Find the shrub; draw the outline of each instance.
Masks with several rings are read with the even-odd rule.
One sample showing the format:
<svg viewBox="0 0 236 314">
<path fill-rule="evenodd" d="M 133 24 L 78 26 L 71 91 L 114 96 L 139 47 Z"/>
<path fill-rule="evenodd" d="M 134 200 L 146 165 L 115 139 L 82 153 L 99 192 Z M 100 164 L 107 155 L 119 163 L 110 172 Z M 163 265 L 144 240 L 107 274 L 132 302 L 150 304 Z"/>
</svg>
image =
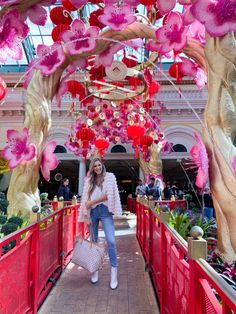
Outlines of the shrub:
<svg viewBox="0 0 236 314">
<path fill-rule="evenodd" d="M 2 226 L 1 230 L 1 234 L 2 233 L 5 235 L 7 235 L 17 230 L 18 228 L 18 226 L 14 223 L 6 223 L 6 224 Z"/>
<path fill-rule="evenodd" d="M 0 225 L 1 225 L 5 224 L 7 220 L 7 216 L 5 215 L 0 215 Z"/>
<path fill-rule="evenodd" d="M 6 214 L 7 212 L 7 208 L 9 203 L 6 198 L 4 193 L 2 192 L 0 192 L 0 211 L 1 211 Z"/>
<path fill-rule="evenodd" d="M 19 227 L 21 227 L 23 223 L 23 219 L 21 217 L 17 216 L 12 216 L 12 217 L 8 219 L 8 223 L 13 223 L 17 225 Z"/>
</svg>

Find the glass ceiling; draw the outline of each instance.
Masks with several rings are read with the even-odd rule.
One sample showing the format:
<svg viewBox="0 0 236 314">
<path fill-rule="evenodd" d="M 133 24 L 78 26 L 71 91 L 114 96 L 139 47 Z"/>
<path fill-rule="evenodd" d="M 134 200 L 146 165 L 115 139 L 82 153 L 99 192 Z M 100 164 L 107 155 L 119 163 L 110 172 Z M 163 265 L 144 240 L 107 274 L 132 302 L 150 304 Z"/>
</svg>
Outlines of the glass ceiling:
<svg viewBox="0 0 236 314">
<path fill-rule="evenodd" d="M 38 26 L 34 24 L 27 18 L 27 24 L 30 28 L 30 32 L 27 38 L 22 42 L 23 50 L 23 56 L 21 60 L 17 60 L 9 59 L 4 63 L 0 62 L 0 72 L 24 72 L 31 60 L 35 58 L 36 54 L 36 49 L 39 44 L 52 45 L 53 41 L 51 35 L 52 30 L 55 26 L 51 21 L 49 16 L 45 25 L 46 26 Z M 90 4 L 85 6 L 83 12 L 83 16 L 88 18 L 91 12 L 98 9 L 97 5 Z M 146 7 L 142 5 L 139 5 L 138 8 L 139 13 L 145 16 L 147 16 Z M 48 10 L 48 17 L 53 7 L 61 4 L 59 1 L 57 4 L 49 7 L 45 7 L 46 10 Z M 144 59 L 132 49 L 132 54 L 136 55 L 139 59 Z M 69 12 L 74 17 L 79 14 L 76 12 Z M 167 59 L 162 61 L 170 63 L 173 60 Z M 176 10 L 178 11 L 180 7 L 177 3 Z M 161 23 L 159 19 L 156 24 Z"/>
</svg>

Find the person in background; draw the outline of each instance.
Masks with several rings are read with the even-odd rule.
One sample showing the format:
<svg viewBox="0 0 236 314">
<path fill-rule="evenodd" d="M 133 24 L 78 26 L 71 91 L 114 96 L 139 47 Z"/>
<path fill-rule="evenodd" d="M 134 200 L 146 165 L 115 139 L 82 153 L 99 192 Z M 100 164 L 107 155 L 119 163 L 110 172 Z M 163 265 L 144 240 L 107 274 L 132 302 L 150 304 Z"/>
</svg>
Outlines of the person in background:
<svg viewBox="0 0 236 314">
<path fill-rule="evenodd" d="M 203 195 L 203 203 L 204 213 L 204 217 L 205 217 L 210 220 L 214 215 L 214 209 L 212 196 L 209 188 L 205 188 Z"/>
<path fill-rule="evenodd" d="M 165 199 L 170 200 L 171 198 L 174 194 L 171 188 L 169 183 L 168 182 L 163 192 L 164 194 Z"/>
<path fill-rule="evenodd" d="M 105 166 L 99 158 L 96 158 L 91 161 L 89 168 L 89 174 L 86 179 L 81 200 L 81 203 L 79 211 L 79 222 L 86 222 L 92 226 L 94 237 L 92 234 L 93 241 L 98 242 L 98 231 L 99 221 L 101 221 L 103 227 L 108 248 L 108 252 L 111 266 L 111 272 L 110 289 L 116 289 L 118 285 L 117 272 L 118 263 L 117 258 L 117 253 L 115 237 L 115 228 L 113 219 L 113 215 L 120 217 L 122 216 L 122 211 L 119 193 L 116 179 L 113 173 L 106 172 Z M 98 282 L 99 276 L 98 270 L 91 275 L 91 282 L 95 284 Z"/>
<path fill-rule="evenodd" d="M 64 178 L 62 181 L 62 182 L 58 190 L 58 195 L 59 197 L 63 197 L 64 199 L 64 201 L 68 201 L 71 200 L 71 199 L 73 195 L 69 186 L 69 180 L 68 178 Z"/>
<path fill-rule="evenodd" d="M 184 192 L 180 187 L 180 190 L 179 188 L 177 192 L 178 198 L 179 200 L 183 200 L 184 198 Z"/>
<path fill-rule="evenodd" d="M 135 194 L 136 196 L 140 195 L 138 196 L 142 196 L 146 195 L 146 185 L 144 184 L 143 183 L 141 179 L 138 181 L 138 186 L 136 188 Z"/>
<path fill-rule="evenodd" d="M 151 177 L 150 180 L 150 182 L 146 188 L 146 195 L 150 197 L 152 197 L 150 198 L 157 201 L 160 200 L 161 193 L 160 188 L 161 187 L 157 185 L 155 181 L 156 181 L 154 177 Z"/>
</svg>

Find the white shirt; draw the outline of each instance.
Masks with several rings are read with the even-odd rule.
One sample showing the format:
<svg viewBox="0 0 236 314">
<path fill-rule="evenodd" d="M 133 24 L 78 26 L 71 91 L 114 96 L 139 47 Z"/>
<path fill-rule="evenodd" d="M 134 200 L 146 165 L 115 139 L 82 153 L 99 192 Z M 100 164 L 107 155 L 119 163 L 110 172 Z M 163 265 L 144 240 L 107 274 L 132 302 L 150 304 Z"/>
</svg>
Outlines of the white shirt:
<svg viewBox="0 0 236 314">
<path fill-rule="evenodd" d="M 91 195 L 90 200 L 93 201 L 101 197 L 105 194 L 106 194 L 105 191 L 102 190 L 102 187 L 96 185 L 94 190 L 93 191 Z M 94 208 L 98 205 L 101 204 L 105 204 L 103 205 L 108 206 L 108 202 L 106 201 L 102 201 L 98 203 L 97 203 L 92 206 L 92 208 Z"/>
</svg>

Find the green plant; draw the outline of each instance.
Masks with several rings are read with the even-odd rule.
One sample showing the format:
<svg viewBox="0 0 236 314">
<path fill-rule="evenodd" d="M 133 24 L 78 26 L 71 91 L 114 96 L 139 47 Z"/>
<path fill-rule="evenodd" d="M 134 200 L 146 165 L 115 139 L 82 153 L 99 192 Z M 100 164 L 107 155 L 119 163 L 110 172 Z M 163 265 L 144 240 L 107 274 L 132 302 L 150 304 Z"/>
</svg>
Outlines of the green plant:
<svg viewBox="0 0 236 314">
<path fill-rule="evenodd" d="M 204 233 L 204 236 L 205 238 L 209 236 L 210 232 L 213 228 L 216 228 L 216 222 L 214 218 L 208 220 L 204 218 L 200 215 L 201 216 L 196 216 L 192 221 L 192 226 L 196 225 L 197 226 L 201 227 Z"/>
<path fill-rule="evenodd" d="M 191 223 L 190 219 L 187 213 L 183 213 L 173 212 L 170 211 L 170 218 L 169 223 L 185 240 L 189 235 L 189 234 Z"/>
<path fill-rule="evenodd" d="M 17 225 L 19 227 L 21 227 L 23 223 L 23 219 L 21 217 L 17 216 L 12 216 L 12 217 L 8 219 L 8 223 L 13 223 Z"/>
<path fill-rule="evenodd" d="M 44 192 L 46 193 L 42 193 L 41 192 L 40 197 L 41 202 L 45 200 L 47 200 L 48 196 L 48 193 Z"/>
<path fill-rule="evenodd" d="M 8 223 L 7 221 L 7 223 L 3 225 L 1 229 L 1 233 L 4 233 L 2 234 L 7 235 L 17 230 L 18 228 L 18 226 L 14 223 L 10 223 L 12 222 Z"/>
<path fill-rule="evenodd" d="M 190 194 L 185 194 L 185 198 L 188 202 L 192 201 L 192 195 Z"/>
<path fill-rule="evenodd" d="M 0 211 L 4 213 L 5 215 L 7 212 L 7 208 L 9 203 L 6 198 L 4 193 L 2 192 L 0 192 Z"/>
<path fill-rule="evenodd" d="M 5 224 L 7 220 L 7 216 L 5 215 L 0 215 L 0 225 L 1 225 Z"/>
</svg>

